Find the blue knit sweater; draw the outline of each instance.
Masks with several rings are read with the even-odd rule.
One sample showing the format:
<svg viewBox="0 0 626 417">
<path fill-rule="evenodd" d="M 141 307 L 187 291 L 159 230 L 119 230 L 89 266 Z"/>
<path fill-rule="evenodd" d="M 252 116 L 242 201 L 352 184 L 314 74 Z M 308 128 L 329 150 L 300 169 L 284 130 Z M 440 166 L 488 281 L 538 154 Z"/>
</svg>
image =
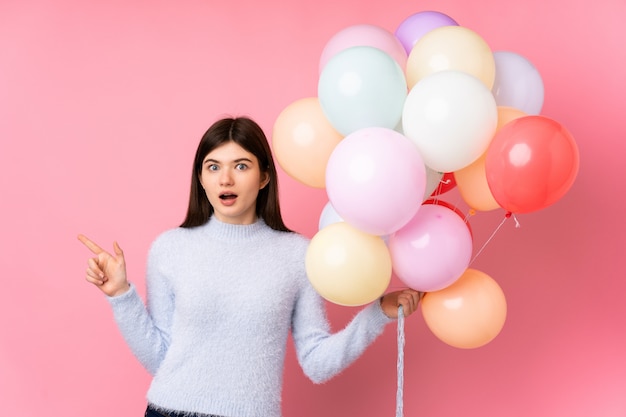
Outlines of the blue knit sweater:
<svg viewBox="0 0 626 417">
<path fill-rule="evenodd" d="M 213 218 L 205 225 L 190 229 L 179 228 L 166 231 L 155 240 L 149 252 L 147 268 L 147 309 L 133 285 L 125 294 L 109 298 L 117 324 L 135 356 L 154 377 L 147 395 L 150 404 L 163 409 L 238 417 L 281 417 L 281 394 L 286 343 L 291 330 L 300 366 L 314 383 L 321 383 L 336 375 L 353 362 L 382 331 L 391 320 L 382 311 L 378 301 L 361 310 L 343 330 L 331 335 L 322 299 L 308 282 L 304 262 L 309 241 L 299 234 L 275 231 L 260 220 L 251 225 L 231 225 Z"/>
</svg>

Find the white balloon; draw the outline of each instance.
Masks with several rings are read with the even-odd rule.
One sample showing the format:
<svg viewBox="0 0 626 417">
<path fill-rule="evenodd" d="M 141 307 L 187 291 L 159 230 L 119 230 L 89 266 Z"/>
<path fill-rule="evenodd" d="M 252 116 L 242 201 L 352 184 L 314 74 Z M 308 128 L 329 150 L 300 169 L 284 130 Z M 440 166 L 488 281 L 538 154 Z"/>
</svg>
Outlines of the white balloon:
<svg viewBox="0 0 626 417">
<path fill-rule="evenodd" d="M 477 78 L 461 71 L 441 71 L 430 75 L 419 81 L 410 91 L 404 105 L 402 118 L 404 134 L 416 144 L 426 166 L 440 172 L 453 172 L 470 164 L 480 157 L 486 150 L 495 132 L 497 124 L 497 104 L 490 90 Z"/>
</svg>

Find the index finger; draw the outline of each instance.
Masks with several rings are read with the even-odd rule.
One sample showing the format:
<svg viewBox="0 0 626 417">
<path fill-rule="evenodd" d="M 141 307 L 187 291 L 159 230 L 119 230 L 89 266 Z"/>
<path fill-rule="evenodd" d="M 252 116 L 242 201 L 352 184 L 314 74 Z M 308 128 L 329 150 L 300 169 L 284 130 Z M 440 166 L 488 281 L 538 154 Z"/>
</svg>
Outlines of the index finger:
<svg viewBox="0 0 626 417">
<path fill-rule="evenodd" d="M 95 254 L 99 254 L 105 251 L 95 243 L 85 236 L 79 233 L 78 238 L 89 250 Z"/>
</svg>

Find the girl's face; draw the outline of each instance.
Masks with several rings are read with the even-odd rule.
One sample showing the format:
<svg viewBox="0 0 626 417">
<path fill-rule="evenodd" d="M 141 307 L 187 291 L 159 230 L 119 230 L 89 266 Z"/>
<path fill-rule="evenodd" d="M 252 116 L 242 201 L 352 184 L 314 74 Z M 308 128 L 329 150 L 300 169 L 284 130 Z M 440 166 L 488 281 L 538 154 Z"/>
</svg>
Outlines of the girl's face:
<svg viewBox="0 0 626 417">
<path fill-rule="evenodd" d="M 269 174 L 261 172 L 256 156 L 246 150 L 234 142 L 230 141 L 219 146 L 206 155 L 203 161 L 200 177 L 200 181 L 214 210 L 214 216 L 222 222 L 234 224 L 253 224 L 256 220 L 256 201 L 259 191 L 269 183 Z"/>
</svg>

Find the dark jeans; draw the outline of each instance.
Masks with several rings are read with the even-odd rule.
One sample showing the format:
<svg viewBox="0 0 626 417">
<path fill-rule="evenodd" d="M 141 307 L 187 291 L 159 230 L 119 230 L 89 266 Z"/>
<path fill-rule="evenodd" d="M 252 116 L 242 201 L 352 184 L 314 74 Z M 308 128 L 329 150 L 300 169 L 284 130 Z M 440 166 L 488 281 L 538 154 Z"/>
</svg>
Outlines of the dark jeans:
<svg viewBox="0 0 626 417">
<path fill-rule="evenodd" d="M 179 412 L 170 412 L 160 411 L 156 409 L 149 404 L 143 417 L 221 417 L 219 416 L 203 414 L 199 414 Z"/>
</svg>

